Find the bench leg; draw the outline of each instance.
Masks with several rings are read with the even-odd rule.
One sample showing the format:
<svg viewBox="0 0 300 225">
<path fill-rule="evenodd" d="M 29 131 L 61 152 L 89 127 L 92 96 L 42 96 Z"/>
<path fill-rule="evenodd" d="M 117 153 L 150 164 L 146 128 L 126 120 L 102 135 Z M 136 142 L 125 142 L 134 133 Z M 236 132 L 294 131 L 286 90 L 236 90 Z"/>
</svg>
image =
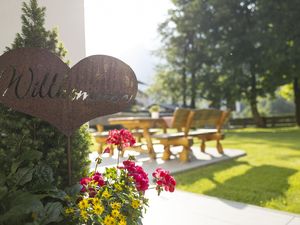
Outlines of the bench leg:
<svg viewBox="0 0 300 225">
<path fill-rule="evenodd" d="M 103 147 L 101 143 L 99 143 L 97 153 L 98 151 L 98 153 L 100 156 L 103 152 Z"/>
<path fill-rule="evenodd" d="M 190 148 L 186 146 L 184 146 L 182 151 L 179 156 L 179 160 L 182 162 L 188 162 L 189 160 L 189 156 Z"/>
<path fill-rule="evenodd" d="M 137 142 L 141 142 L 141 136 L 139 135 L 137 137 L 136 136 Z"/>
<path fill-rule="evenodd" d="M 217 144 L 216 147 L 218 151 L 220 154 L 224 154 L 223 148 L 221 142 L 220 144 L 220 140 L 217 140 Z"/>
<path fill-rule="evenodd" d="M 205 152 L 206 145 L 205 144 L 205 139 L 201 139 L 201 147 L 200 145 L 201 152 Z"/>
<path fill-rule="evenodd" d="M 166 145 L 164 146 L 164 150 L 163 154 L 162 159 L 166 161 L 166 160 L 170 160 L 170 157 L 172 153 L 171 153 L 170 149 L 170 145 Z"/>
</svg>

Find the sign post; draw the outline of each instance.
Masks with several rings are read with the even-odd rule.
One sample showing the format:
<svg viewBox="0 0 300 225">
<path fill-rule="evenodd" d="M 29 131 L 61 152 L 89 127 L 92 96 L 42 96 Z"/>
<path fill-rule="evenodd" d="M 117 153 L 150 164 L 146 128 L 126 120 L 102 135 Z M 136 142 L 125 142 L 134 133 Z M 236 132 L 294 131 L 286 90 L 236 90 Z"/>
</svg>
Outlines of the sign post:
<svg viewBox="0 0 300 225">
<path fill-rule="evenodd" d="M 102 55 L 97 55 L 86 57 L 71 68 L 54 54 L 45 49 L 31 48 L 21 48 L 4 53 L 0 58 L 0 103 L 15 110 L 37 117 L 50 123 L 67 136 L 67 154 L 69 183 L 71 184 L 72 171 L 71 162 L 71 136 L 76 129 L 93 118 L 119 112 L 129 107 L 134 101 L 137 91 L 137 79 L 132 69 L 126 64 L 120 60 L 110 56 Z"/>
</svg>

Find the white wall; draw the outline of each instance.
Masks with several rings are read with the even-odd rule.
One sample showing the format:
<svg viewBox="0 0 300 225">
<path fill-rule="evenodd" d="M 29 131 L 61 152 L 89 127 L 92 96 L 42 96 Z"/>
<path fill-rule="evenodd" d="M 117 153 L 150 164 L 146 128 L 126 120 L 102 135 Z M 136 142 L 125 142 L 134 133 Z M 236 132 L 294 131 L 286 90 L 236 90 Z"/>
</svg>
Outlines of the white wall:
<svg viewBox="0 0 300 225">
<path fill-rule="evenodd" d="M 85 45 L 84 11 L 84 0 L 38 0 L 40 6 L 46 6 L 46 28 L 51 29 L 58 26 L 59 38 L 63 43 L 68 52 L 67 58 L 71 61 L 71 65 L 73 65 L 86 56 Z M 21 32 L 21 14 L 22 0 L 0 0 L 0 54 L 2 54 L 6 46 L 10 46 L 14 39 L 17 32 Z M 29 3 L 29 0 L 25 1 Z"/>
</svg>

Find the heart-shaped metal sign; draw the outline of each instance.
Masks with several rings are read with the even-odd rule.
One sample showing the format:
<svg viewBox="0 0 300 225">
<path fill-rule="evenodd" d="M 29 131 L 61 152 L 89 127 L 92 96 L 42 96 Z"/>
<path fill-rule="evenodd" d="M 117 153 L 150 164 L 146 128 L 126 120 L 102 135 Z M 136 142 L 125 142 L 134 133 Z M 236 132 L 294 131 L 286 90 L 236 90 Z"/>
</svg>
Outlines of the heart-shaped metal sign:
<svg viewBox="0 0 300 225">
<path fill-rule="evenodd" d="M 0 102 L 13 109 L 42 119 L 49 122 L 56 127 L 63 133 L 68 136 L 72 134 L 74 130 L 84 123 L 96 117 L 115 113 L 126 109 L 134 101 L 137 91 L 137 79 L 132 69 L 125 63 L 111 56 L 99 55 L 90 56 L 82 60 L 70 69 L 65 63 L 54 54 L 45 49 L 29 48 L 22 48 L 4 53 L 0 58 Z"/>
</svg>

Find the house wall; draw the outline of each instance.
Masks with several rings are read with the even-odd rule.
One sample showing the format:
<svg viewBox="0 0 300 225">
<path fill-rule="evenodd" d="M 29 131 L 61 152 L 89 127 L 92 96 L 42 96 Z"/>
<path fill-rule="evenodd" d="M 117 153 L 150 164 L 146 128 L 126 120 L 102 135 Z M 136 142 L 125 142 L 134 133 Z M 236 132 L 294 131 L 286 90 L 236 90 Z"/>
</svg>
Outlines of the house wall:
<svg viewBox="0 0 300 225">
<path fill-rule="evenodd" d="M 46 18 L 45 25 L 47 29 L 51 29 L 54 27 L 58 27 L 59 36 L 60 42 L 61 40 L 68 51 L 67 59 L 69 59 L 72 65 L 76 64 L 80 60 L 86 56 L 85 45 L 85 37 L 84 14 L 84 0 L 38 0 L 40 6 L 46 6 Z M 6 46 L 10 46 L 15 37 L 16 33 L 21 32 L 21 9 L 23 0 L 1 0 L 0 3 L 0 54 L 2 54 Z M 29 0 L 25 1 L 29 3 Z"/>
</svg>

